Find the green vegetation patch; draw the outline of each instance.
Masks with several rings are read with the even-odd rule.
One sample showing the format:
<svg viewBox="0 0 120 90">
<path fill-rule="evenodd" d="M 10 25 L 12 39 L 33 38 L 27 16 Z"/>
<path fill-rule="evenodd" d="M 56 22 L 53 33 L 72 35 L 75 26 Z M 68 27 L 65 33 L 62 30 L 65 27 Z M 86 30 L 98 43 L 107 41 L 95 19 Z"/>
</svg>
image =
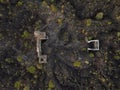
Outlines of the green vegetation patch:
<svg viewBox="0 0 120 90">
<path fill-rule="evenodd" d="M 118 31 L 117 36 L 120 37 L 120 32 L 119 33 Z"/>
<path fill-rule="evenodd" d="M 56 87 L 55 86 L 55 85 L 53 81 L 51 79 L 48 84 L 48 90 L 50 90 Z"/>
<path fill-rule="evenodd" d="M 104 13 L 102 12 L 100 12 L 96 14 L 96 19 L 99 20 L 103 19 Z"/>
<path fill-rule="evenodd" d="M 87 39 L 90 40 L 94 37 L 91 36 L 88 36 Z"/>
<path fill-rule="evenodd" d="M 36 68 L 33 66 L 29 66 L 27 69 L 28 72 L 34 74 L 36 72 Z"/>
<path fill-rule="evenodd" d="M 95 54 L 91 53 L 88 55 L 92 58 L 95 56 L 93 55 Z"/>
<path fill-rule="evenodd" d="M 56 12 L 57 11 L 57 7 L 56 6 L 52 4 L 50 7 L 53 12 Z"/>
<path fill-rule="evenodd" d="M 24 31 L 22 35 L 23 38 L 29 38 L 30 37 L 30 33 L 28 31 Z"/>
<path fill-rule="evenodd" d="M 81 62 L 79 61 L 75 61 L 73 64 L 74 67 L 80 67 L 81 66 Z"/>
<path fill-rule="evenodd" d="M 43 68 L 42 64 L 37 64 L 36 67 L 38 69 L 42 69 Z"/>
<path fill-rule="evenodd" d="M 86 22 L 86 26 L 91 26 L 92 22 L 92 20 L 91 19 L 87 19 Z"/>
<path fill-rule="evenodd" d="M 16 81 L 14 84 L 14 87 L 18 90 L 20 89 L 21 85 L 22 85 L 20 81 Z"/>
<path fill-rule="evenodd" d="M 117 55 L 113 57 L 115 58 L 113 59 L 120 60 L 120 56 Z"/>
<path fill-rule="evenodd" d="M 110 21 L 106 23 L 109 25 L 111 25 L 113 23 Z"/>
<path fill-rule="evenodd" d="M 29 86 L 25 86 L 23 90 L 30 90 L 30 87 Z"/>
<path fill-rule="evenodd" d="M 22 62 L 23 60 L 22 56 L 18 56 L 17 59 L 18 62 Z"/>
<path fill-rule="evenodd" d="M 22 1 L 18 1 L 17 6 L 22 6 L 23 4 L 23 2 Z"/>
</svg>

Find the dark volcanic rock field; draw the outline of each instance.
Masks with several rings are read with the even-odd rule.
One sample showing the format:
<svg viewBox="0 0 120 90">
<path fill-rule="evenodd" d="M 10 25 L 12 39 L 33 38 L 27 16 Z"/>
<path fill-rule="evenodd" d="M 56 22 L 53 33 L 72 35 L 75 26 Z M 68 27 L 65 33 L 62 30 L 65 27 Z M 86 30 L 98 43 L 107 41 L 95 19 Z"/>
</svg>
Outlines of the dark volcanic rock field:
<svg viewBox="0 0 120 90">
<path fill-rule="evenodd" d="M 0 90 L 120 90 L 120 30 L 120 0 L 0 0 Z M 36 39 L 33 32 L 37 30 L 42 32 L 46 32 L 49 39 L 42 41 L 42 54 L 48 55 L 47 63 L 43 64 L 39 64 L 36 49 Z M 96 39 L 100 41 L 100 51 L 88 51 L 87 49 L 88 47 L 87 40 L 93 40 Z"/>
</svg>

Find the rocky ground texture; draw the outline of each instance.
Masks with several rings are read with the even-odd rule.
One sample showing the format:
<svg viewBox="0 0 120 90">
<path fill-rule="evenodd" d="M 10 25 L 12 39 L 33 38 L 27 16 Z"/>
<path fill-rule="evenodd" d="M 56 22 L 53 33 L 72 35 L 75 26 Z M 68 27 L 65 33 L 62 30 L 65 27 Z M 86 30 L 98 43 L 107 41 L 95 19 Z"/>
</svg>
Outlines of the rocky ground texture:
<svg viewBox="0 0 120 90">
<path fill-rule="evenodd" d="M 0 0 L 0 90 L 119 90 L 120 88 L 120 27 L 120 0 Z M 34 30 L 38 30 L 46 33 L 48 37 L 48 40 L 42 41 L 42 53 L 48 56 L 47 63 L 45 64 L 40 64 L 38 61 L 36 49 L 36 40 L 34 36 Z M 86 40 L 98 39 L 100 42 L 100 51 L 87 51 L 88 46 Z"/>
</svg>

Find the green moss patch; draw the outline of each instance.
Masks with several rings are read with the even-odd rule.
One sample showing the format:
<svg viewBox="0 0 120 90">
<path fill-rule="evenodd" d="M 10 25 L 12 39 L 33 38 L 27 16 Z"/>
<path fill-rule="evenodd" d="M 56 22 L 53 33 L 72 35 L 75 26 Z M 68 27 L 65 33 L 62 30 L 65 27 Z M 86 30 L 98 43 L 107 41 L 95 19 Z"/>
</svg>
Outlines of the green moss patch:
<svg viewBox="0 0 120 90">
<path fill-rule="evenodd" d="M 92 22 L 91 19 L 87 19 L 86 22 L 86 26 L 91 26 Z"/>
<path fill-rule="evenodd" d="M 51 79 L 48 84 L 48 89 L 50 90 L 56 87 L 55 86 L 55 85 L 53 81 Z"/>
<path fill-rule="evenodd" d="M 27 69 L 28 72 L 34 74 L 36 72 L 36 68 L 33 66 L 29 66 Z"/>
<path fill-rule="evenodd" d="M 79 61 L 75 61 L 73 64 L 74 67 L 80 67 L 81 66 L 81 62 Z"/>
<path fill-rule="evenodd" d="M 103 19 L 104 13 L 102 12 L 100 12 L 96 14 L 96 19 L 99 20 Z"/>
<path fill-rule="evenodd" d="M 30 37 L 30 33 L 28 31 L 24 31 L 22 35 L 23 38 L 29 38 Z"/>
<path fill-rule="evenodd" d="M 22 85 L 20 81 L 16 81 L 14 84 L 14 87 L 18 90 L 20 90 L 21 85 Z"/>
<path fill-rule="evenodd" d="M 18 62 L 22 62 L 23 60 L 22 56 L 18 56 L 17 59 Z"/>
<path fill-rule="evenodd" d="M 92 58 L 95 56 L 93 55 L 95 54 L 91 53 L 88 55 Z"/>
</svg>

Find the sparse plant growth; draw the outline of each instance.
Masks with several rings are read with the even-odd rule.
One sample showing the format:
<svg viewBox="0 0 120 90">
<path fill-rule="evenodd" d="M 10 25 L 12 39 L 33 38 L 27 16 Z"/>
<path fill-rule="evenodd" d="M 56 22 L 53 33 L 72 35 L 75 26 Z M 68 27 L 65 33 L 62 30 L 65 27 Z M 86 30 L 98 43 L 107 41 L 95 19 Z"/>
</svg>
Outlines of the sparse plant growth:
<svg viewBox="0 0 120 90">
<path fill-rule="evenodd" d="M 48 84 L 48 90 L 50 90 L 56 87 L 55 86 L 55 85 L 53 81 L 51 79 Z"/>
<path fill-rule="evenodd" d="M 79 61 L 75 61 L 73 64 L 74 67 L 81 67 L 81 62 Z"/>
<path fill-rule="evenodd" d="M 22 84 L 20 81 L 16 81 L 14 85 L 14 87 L 18 90 L 20 90 L 20 88 Z"/>
<path fill-rule="evenodd" d="M 103 12 L 99 12 L 98 14 L 97 12 L 96 19 L 99 20 L 103 19 L 104 13 Z"/>
<path fill-rule="evenodd" d="M 120 90 L 120 0 L 0 0 L 0 90 Z M 41 41 L 41 46 L 37 45 L 37 40 L 34 34 L 35 31 L 44 32 L 46 33 L 47 39 Z M 99 40 L 99 50 L 95 51 L 88 51 L 88 47 L 94 48 L 95 44 L 90 44 L 86 43 L 91 40 Z M 38 58 L 38 52 L 41 54 L 47 56 L 47 63 L 40 63 L 39 61 L 41 57 Z M 41 48 L 39 52 L 37 47 Z"/>
<path fill-rule="evenodd" d="M 29 66 L 28 68 L 27 66 L 27 71 L 30 73 L 34 74 L 36 72 L 36 68 L 33 66 Z"/>
</svg>

